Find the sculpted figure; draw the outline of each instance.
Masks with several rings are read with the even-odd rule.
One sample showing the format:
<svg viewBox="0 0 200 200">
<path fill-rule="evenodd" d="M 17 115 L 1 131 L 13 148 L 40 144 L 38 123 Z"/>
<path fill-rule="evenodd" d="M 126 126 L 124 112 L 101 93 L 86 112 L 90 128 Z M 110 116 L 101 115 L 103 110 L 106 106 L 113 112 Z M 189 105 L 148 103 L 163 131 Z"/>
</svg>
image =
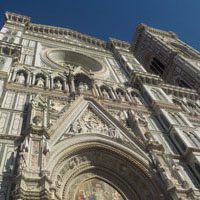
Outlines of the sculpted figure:
<svg viewBox="0 0 200 200">
<path fill-rule="evenodd" d="M 102 93 L 103 95 L 103 97 L 108 98 L 110 98 L 109 94 L 108 94 L 107 90 L 103 89 Z"/>
<path fill-rule="evenodd" d="M 60 80 L 58 79 L 55 83 L 54 88 L 60 90 L 62 90 L 62 84 Z"/>
<path fill-rule="evenodd" d="M 40 87 L 44 87 L 44 79 L 40 77 L 38 77 L 37 80 L 37 84 L 36 85 Z"/>
<path fill-rule="evenodd" d="M 24 74 L 23 73 L 19 73 L 21 74 L 18 74 L 16 78 L 16 82 L 23 84 L 24 84 L 25 80 Z"/>
<path fill-rule="evenodd" d="M 126 101 L 126 98 L 125 98 L 123 93 L 122 92 L 118 92 L 118 96 L 121 101 Z"/>
<path fill-rule="evenodd" d="M 80 92 L 83 91 L 89 90 L 88 84 L 83 82 L 80 82 L 78 88 Z"/>
</svg>

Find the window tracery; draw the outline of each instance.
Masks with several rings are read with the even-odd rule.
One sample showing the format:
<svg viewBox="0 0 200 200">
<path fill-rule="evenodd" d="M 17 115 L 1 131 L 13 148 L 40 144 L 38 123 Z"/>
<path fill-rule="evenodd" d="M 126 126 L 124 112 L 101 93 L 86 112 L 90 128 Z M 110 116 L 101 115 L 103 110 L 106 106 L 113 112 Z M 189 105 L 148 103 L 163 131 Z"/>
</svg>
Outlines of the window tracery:
<svg viewBox="0 0 200 200">
<path fill-rule="evenodd" d="M 187 125 L 186 123 L 179 114 L 170 112 L 168 112 L 169 115 L 175 123 L 175 124 L 184 126 Z"/>
<path fill-rule="evenodd" d="M 151 91 L 156 99 L 160 100 L 163 101 L 161 100 L 166 100 L 162 93 L 161 92 L 161 91 L 155 88 L 152 88 Z"/>
</svg>

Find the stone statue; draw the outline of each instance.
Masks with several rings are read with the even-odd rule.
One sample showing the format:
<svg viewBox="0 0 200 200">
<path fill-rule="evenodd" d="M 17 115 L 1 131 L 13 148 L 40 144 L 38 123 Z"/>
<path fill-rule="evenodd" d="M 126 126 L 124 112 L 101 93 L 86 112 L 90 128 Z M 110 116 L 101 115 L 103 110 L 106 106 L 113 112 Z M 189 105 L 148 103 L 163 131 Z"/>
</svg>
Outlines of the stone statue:
<svg viewBox="0 0 200 200">
<path fill-rule="evenodd" d="M 23 73 L 21 71 L 21 73 L 17 75 L 16 80 L 17 84 L 18 83 L 24 84 L 25 82 L 25 78 Z"/>
<path fill-rule="evenodd" d="M 103 97 L 107 98 L 111 98 L 110 97 L 108 93 L 107 90 L 103 89 L 102 91 Z"/>
<path fill-rule="evenodd" d="M 118 92 L 118 96 L 121 101 L 126 101 L 126 98 L 125 98 L 123 93 L 122 92 Z"/>
<path fill-rule="evenodd" d="M 44 79 L 42 77 L 38 77 L 37 80 L 37 84 L 35 84 L 39 87 L 44 87 Z"/>
<path fill-rule="evenodd" d="M 81 93 L 81 91 L 85 91 L 89 90 L 88 84 L 83 82 L 80 82 L 78 88 Z"/>
<path fill-rule="evenodd" d="M 60 90 L 62 90 L 62 84 L 60 80 L 58 79 L 55 83 L 54 88 Z"/>
</svg>

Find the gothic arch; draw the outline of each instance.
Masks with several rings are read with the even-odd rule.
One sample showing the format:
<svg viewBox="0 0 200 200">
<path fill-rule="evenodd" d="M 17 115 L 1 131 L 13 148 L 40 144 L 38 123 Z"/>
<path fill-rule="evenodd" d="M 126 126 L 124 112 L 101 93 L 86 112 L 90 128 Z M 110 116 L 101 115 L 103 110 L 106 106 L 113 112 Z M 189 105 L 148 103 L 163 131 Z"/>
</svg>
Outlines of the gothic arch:
<svg viewBox="0 0 200 200">
<path fill-rule="evenodd" d="M 93 136 L 79 135 L 62 141 L 53 147 L 47 163 L 48 168 L 47 170 L 51 172 L 50 177 L 53 182 L 52 186 L 56 188 L 56 194 L 62 199 L 71 200 L 75 200 L 74 195 L 76 192 L 78 187 L 86 181 L 93 179 L 99 179 L 110 185 L 118 191 L 124 200 L 134 199 L 138 200 L 153 199 L 159 199 L 161 191 L 156 185 L 163 185 L 158 181 L 149 164 L 150 161 L 139 153 L 128 148 L 121 144 L 109 139 L 102 138 L 99 136 Z"/>
</svg>

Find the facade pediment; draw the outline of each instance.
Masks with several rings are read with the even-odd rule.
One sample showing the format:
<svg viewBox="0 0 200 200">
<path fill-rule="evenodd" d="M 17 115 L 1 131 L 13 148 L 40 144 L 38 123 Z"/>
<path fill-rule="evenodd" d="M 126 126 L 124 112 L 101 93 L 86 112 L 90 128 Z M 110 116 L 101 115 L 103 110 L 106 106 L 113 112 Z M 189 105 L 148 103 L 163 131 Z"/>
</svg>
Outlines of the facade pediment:
<svg viewBox="0 0 200 200">
<path fill-rule="evenodd" d="M 93 99 L 88 100 L 81 96 L 73 103 L 69 109 L 65 111 L 61 117 L 56 121 L 48 131 L 51 137 L 50 142 L 50 146 L 52 147 L 57 144 L 72 137 L 84 137 L 88 136 L 90 138 L 95 135 L 95 138 L 100 137 L 105 139 L 114 141 L 128 146 L 134 149 L 137 149 L 142 152 L 142 148 L 144 148 L 143 144 L 117 120 L 107 111 Z"/>
</svg>

